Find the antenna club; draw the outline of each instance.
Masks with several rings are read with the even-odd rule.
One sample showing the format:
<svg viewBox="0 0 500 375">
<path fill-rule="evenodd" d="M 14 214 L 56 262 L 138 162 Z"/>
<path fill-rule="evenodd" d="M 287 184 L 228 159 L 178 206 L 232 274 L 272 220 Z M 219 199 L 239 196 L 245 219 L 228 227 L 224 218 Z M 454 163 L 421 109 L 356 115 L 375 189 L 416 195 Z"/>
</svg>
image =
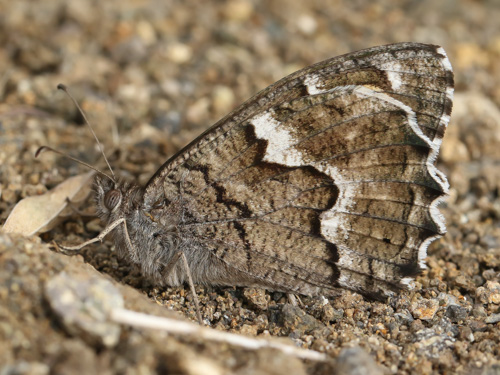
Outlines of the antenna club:
<svg viewBox="0 0 500 375">
<path fill-rule="evenodd" d="M 57 86 L 57 89 L 64 91 L 67 91 L 67 89 L 66 85 L 65 85 L 61 83 L 60 82 Z"/>
<path fill-rule="evenodd" d="M 35 158 L 36 158 L 48 147 L 44 146 L 40 146 L 42 147 L 39 147 L 35 153 Z"/>
</svg>

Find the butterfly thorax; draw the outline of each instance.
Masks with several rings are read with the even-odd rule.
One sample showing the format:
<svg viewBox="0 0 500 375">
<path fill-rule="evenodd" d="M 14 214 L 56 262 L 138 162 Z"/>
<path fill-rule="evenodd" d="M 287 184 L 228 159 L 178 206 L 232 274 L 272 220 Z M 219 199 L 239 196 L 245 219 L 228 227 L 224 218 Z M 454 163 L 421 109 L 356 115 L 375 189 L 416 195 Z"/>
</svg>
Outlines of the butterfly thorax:
<svg viewBox="0 0 500 375">
<path fill-rule="evenodd" d="M 168 231 L 169 227 L 156 222 L 150 213 L 151 209 L 144 204 L 144 190 L 141 186 L 125 181 L 114 182 L 98 175 L 95 180 L 95 197 L 98 216 L 108 227 L 119 220 L 124 220 L 124 224 L 119 225 L 110 233 L 113 237 L 118 256 L 140 266 L 142 273 L 146 276 L 157 278 L 158 269 L 161 268 L 161 264 L 167 262 L 171 255 L 170 249 L 174 250 L 176 246 L 176 236 L 175 231 Z M 161 247 L 163 251 L 155 251 Z M 161 258 L 157 254 L 162 254 Z"/>
<path fill-rule="evenodd" d="M 180 285 L 187 279 L 183 268 L 180 263 L 170 269 L 167 275 L 166 269 L 177 252 L 184 251 L 193 263 L 199 263 L 192 258 L 200 258 L 192 255 L 198 252 L 199 245 L 190 240 L 191 236 L 179 230 L 179 222 L 185 208 L 178 202 L 169 202 L 163 199 L 159 199 L 152 204 L 144 200 L 144 190 L 141 186 L 125 181 L 114 182 L 106 178 L 98 176 L 95 181 L 95 197 L 98 215 L 107 227 L 119 220 L 124 220 L 127 229 L 125 230 L 124 224 L 119 225 L 110 233 L 114 240 L 115 248 L 119 257 L 139 266 L 141 273 L 155 284 L 166 285 Z M 195 276 L 198 282 L 204 282 L 207 278 L 201 270 L 194 264 Z M 209 266 L 210 262 L 206 260 L 200 264 Z"/>
</svg>

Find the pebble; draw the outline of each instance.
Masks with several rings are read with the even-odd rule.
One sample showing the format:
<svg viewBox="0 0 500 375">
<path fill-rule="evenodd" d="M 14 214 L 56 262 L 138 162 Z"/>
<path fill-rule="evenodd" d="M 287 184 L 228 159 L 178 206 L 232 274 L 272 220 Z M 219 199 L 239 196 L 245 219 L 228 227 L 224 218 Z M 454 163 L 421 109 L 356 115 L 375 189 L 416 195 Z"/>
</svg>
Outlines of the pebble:
<svg viewBox="0 0 500 375">
<path fill-rule="evenodd" d="M 221 116 L 223 116 L 231 110 L 234 104 L 235 97 L 232 89 L 226 86 L 219 85 L 215 87 L 212 98 L 213 106 L 214 111 Z"/>
<path fill-rule="evenodd" d="M 438 296 L 437 298 L 442 306 L 444 306 L 459 305 L 458 300 L 456 297 L 450 294 L 441 292 Z"/>
<path fill-rule="evenodd" d="M 315 33 L 318 27 L 317 21 L 316 20 L 313 16 L 305 14 L 304 14 L 297 18 L 297 26 L 300 31 L 304 34 L 309 36 Z"/>
<path fill-rule="evenodd" d="M 410 305 L 410 309 L 412 314 L 415 319 L 426 320 L 432 320 L 437 312 L 439 308 L 439 301 L 435 299 L 422 299 L 414 302 Z"/>
<path fill-rule="evenodd" d="M 468 312 L 466 308 L 458 305 L 451 305 L 447 307 L 445 314 L 451 321 L 457 323 L 466 319 L 468 315 Z"/>
<path fill-rule="evenodd" d="M 500 304 L 500 283 L 495 281 L 487 281 L 485 285 L 485 286 L 489 293 L 488 298 L 488 303 L 493 304 Z"/>
<path fill-rule="evenodd" d="M 492 324 L 500 322 L 500 313 L 496 313 L 496 314 L 489 315 L 489 316 L 485 318 L 485 323 Z"/>
<path fill-rule="evenodd" d="M 400 312 L 394 314 L 396 320 L 402 324 L 408 325 L 409 324 L 414 321 L 414 319 L 410 312 L 407 310 L 405 309 Z"/>
<path fill-rule="evenodd" d="M 486 324 L 482 321 L 470 321 L 468 324 L 469 326 L 473 332 L 485 332 L 488 328 Z"/>
<path fill-rule="evenodd" d="M 252 2 L 245 0 L 237 0 L 235 1 L 227 2 L 224 12 L 225 17 L 233 21 L 242 22 L 248 20 L 251 16 L 253 12 L 253 7 Z"/>
<path fill-rule="evenodd" d="M 326 304 L 328 305 L 325 305 L 321 308 L 322 312 L 321 316 L 321 320 L 326 323 L 327 322 L 335 322 L 341 320 L 344 315 L 344 310 L 342 309 L 337 309 L 333 308 L 330 304 Z"/>
<path fill-rule="evenodd" d="M 19 375 L 23 374 L 28 375 L 47 375 L 51 374 L 49 365 L 40 362 L 32 361 L 34 362 L 20 361 L 12 364 L 4 364 L 0 371 L 1 375 L 15 375 L 19 374 Z"/>
<path fill-rule="evenodd" d="M 458 134 L 462 134 L 462 138 L 467 148 L 467 152 L 471 160 L 487 159 L 494 160 L 500 160 L 500 149 L 497 144 L 500 144 L 500 109 L 490 98 L 478 93 L 457 93 L 454 98 L 454 108 L 453 112 L 455 131 L 450 126 L 450 131 L 451 135 Z M 456 147 L 455 151 L 460 160 L 453 159 L 449 161 L 457 162 L 465 160 L 461 156 L 460 147 Z M 452 144 L 444 147 L 453 147 L 455 142 L 451 142 Z M 471 119 L 476 119 L 471 127 Z"/>
<path fill-rule="evenodd" d="M 478 287 L 476 290 L 476 298 L 478 302 L 485 304 L 500 304 L 500 283 L 495 281 L 487 281 L 483 287 Z"/>
<path fill-rule="evenodd" d="M 121 331 L 120 325 L 109 321 L 107 316 L 113 308 L 123 308 L 124 302 L 120 293 L 111 282 L 103 278 L 94 277 L 90 279 L 82 275 L 72 275 L 62 272 L 47 281 L 44 290 L 46 300 L 69 334 L 78 335 L 92 343 L 110 348 L 118 344 Z"/>
<path fill-rule="evenodd" d="M 479 318 L 486 317 L 487 315 L 486 309 L 481 305 L 479 304 L 477 304 L 473 306 L 472 313 L 475 318 Z"/>
<path fill-rule="evenodd" d="M 269 305 L 269 299 L 270 301 L 269 295 L 265 293 L 265 290 L 258 288 L 245 288 L 243 292 L 244 296 L 250 304 L 252 306 L 258 309 L 263 310 L 267 310 Z"/>
<path fill-rule="evenodd" d="M 421 351 L 421 355 L 432 357 L 436 357 L 440 355 L 439 352 L 445 349 L 453 346 L 454 339 L 445 333 L 439 334 L 435 332 L 432 328 L 425 328 L 417 332 L 416 332 L 414 340 L 416 349 Z"/>
<path fill-rule="evenodd" d="M 188 62 L 192 58 L 193 54 L 191 47 L 185 44 L 179 43 L 173 43 L 168 46 L 166 53 L 166 56 L 173 62 L 177 64 L 183 64 Z"/>
<path fill-rule="evenodd" d="M 371 356 L 363 349 L 359 347 L 355 347 L 342 350 L 336 360 L 335 372 L 336 374 L 355 375 L 384 375 L 385 369 L 376 363 L 372 356 Z"/>
<path fill-rule="evenodd" d="M 475 339 L 472 330 L 469 326 L 461 326 L 460 329 L 459 338 L 462 340 L 466 340 L 470 342 L 473 342 Z"/>
<path fill-rule="evenodd" d="M 282 319 L 284 328 L 288 331 L 300 336 L 313 331 L 313 330 L 320 329 L 326 326 L 312 316 L 303 311 L 300 307 L 291 305 L 287 303 L 283 306 L 281 319 Z"/>
</svg>

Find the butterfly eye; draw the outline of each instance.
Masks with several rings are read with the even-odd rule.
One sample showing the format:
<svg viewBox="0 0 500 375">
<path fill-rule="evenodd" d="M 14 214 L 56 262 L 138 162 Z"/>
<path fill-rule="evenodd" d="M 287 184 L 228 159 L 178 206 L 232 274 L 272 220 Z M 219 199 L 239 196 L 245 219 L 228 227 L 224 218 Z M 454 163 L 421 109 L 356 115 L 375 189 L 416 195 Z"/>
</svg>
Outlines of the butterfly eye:
<svg viewBox="0 0 500 375">
<path fill-rule="evenodd" d="M 109 191 L 105 194 L 104 201 L 104 206 L 111 211 L 118 206 L 121 201 L 121 192 L 118 190 L 114 189 Z"/>
</svg>

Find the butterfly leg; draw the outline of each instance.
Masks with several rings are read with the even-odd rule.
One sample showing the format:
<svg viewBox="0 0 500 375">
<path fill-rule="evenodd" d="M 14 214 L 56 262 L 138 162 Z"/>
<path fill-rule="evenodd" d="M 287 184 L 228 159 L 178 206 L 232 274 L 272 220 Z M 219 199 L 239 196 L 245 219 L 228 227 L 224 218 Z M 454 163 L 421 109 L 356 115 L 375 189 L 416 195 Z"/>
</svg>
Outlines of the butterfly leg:
<svg viewBox="0 0 500 375">
<path fill-rule="evenodd" d="M 197 316 L 200 325 L 203 325 L 203 322 L 199 305 L 199 302 L 192 278 L 191 273 L 187 259 L 183 251 L 177 251 L 168 262 L 163 271 L 163 275 L 168 275 L 173 269 L 176 265 L 178 261 L 182 258 L 185 271 L 188 277 L 188 281 L 194 300 Z"/>
<path fill-rule="evenodd" d="M 129 246 L 133 249 L 133 246 L 131 242 L 129 237 L 125 218 L 120 218 L 109 225 L 96 237 L 90 240 L 78 245 L 74 246 L 67 246 L 59 245 L 58 247 L 66 251 L 72 251 L 77 252 L 88 245 L 99 241 L 102 242 L 105 236 L 115 229 L 118 225 L 123 224 L 124 226 L 127 241 Z"/>
<path fill-rule="evenodd" d="M 302 301 L 299 296 L 296 295 L 292 293 L 287 293 L 287 296 L 290 303 L 291 304 L 294 306 L 301 305 L 299 306 L 304 307 L 304 305 Z"/>
<path fill-rule="evenodd" d="M 165 276 L 169 275 L 172 271 L 181 257 L 183 253 L 181 252 L 183 251 L 177 251 L 172 257 L 166 265 L 162 271 L 162 274 Z"/>
<path fill-rule="evenodd" d="M 198 320 L 200 325 L 203 325 L 203 322 L 200 310 L 198 297 L 196 292 L 195 289 L 190 270 L 188 262 L 184 252 L 181 251 L 181 257 L 182 257 L 186 273 L 188 277 L 189 285 L 194 299 L 197 315 Z"/>
</svg>

